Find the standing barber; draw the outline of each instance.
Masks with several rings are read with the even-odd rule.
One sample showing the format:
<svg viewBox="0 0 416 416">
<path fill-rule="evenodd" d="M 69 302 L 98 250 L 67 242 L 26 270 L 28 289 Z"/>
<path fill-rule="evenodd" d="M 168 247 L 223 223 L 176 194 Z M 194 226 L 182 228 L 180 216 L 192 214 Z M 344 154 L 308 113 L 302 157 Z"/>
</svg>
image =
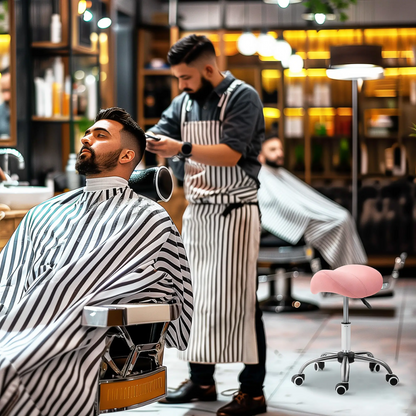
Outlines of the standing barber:
<svg viewBox="0 0 416 416">
<path fill-rule="evenodd" d="M 217 67 L 215 49 L 209 39 L 204 36 L 190 35 L 178 41 L 168 52 L 168 61 L 183 93 L 174 99 L 170 106 L 163 114 L 159 123 L 149 130 L 161 137 L 161 141 L 147 140 L 147 150 L 166 158 L 173 158 L 170 163 L 176 173 L 184 163 L 184 188 L 188 206 L 183 217 L 183 239 L 190 263 L 194 292 L 194 315 L 189 348 L 180 356 L 190 363 L 190 379 L 165 398 L 165 403 L 186 403 L 194 400 L 213 401 L 217 399 L 214 377 L 215 363 L 244 362 L 245 366 L 239 377 L 240 389 L 231 402 L 217 411 L 217 415 L 254 415 L 266 412 L 266 404 L 263 389 L 266 350 L 264 328 L 256 294 L 257 279 L 256 268 L 259 246 L 260 229 L 257 196 L 259 164 L 257 158 L 264 133 L 263 107 L 257 92 L 250 86 L 234 78 L 230 72 L 221 73 Z"/>
</svg>

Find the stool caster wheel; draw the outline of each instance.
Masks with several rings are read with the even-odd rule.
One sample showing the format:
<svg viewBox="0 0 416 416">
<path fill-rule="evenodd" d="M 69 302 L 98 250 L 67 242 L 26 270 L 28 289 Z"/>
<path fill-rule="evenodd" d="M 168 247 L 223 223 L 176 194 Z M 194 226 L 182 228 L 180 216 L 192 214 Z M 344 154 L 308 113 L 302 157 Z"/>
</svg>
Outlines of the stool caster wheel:
<svg viewBox="0 0 416 416">
<path fill-rule="evenodd" d="M 315 371 L 322 371 L 324 369 L 325 365 L 325 363 L 323 362 L 318 362 L 314 364 L 314 367 Z"/>
<path fill-rule="evenodd" d="M 387 374 L 386 377 L 386 381 L 391 384 L 389 385 L 396 386 L 398 384 L 399 380 L 399 379 L 396 375 L 392 374 Z"/>
<path fill-rule="evenodd" d="M 335 388 L 336 392 L 340 395 L 342 395 L 346 393 L 347 390 L 348 392 L 349 387 L 349 383 L 338 383 Z"/>
<path fill-rule="evenodd" d="M 305 377 L 305 375 L 303 374 L 295 374 L 292 378 L 291 380 L 295 385 L 300 386 L 303 384 Z"/>
<path fill-rule="evenodd" d="M 369 363 L 369 367 L 371 372 L 379 372 L 381 367 L 380 366 L 378 363 Z"/>
</svg>

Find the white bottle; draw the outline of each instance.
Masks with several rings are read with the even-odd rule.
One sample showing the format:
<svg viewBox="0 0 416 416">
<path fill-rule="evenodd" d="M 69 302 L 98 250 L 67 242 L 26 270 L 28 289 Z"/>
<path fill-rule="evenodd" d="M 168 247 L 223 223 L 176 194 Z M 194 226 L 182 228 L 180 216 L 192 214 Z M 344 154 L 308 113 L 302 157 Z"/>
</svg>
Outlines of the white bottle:
<svg viewBox="0 0 416 416">
<path fill-rule="evenodd" d="M 79 188 L 80 186 L 80 177 L 78 173 L 75 168 L 76 160 L 77 156 L 75 153 L 71 153 L 69 156 L 68 162 L 66 168 L 67 187 L 69 190 L 73 190 Z"/>
<path fill-rule="evenodd" d="M 45 117 L 52 117 L 53 113 L 53 89 L 54 79 L 53 72 L 52 68 L 48 68 L 46 71 L 45 77 L 44 90 L 44 113 Z"/>
<path fill-rule="evenodd" d="M 60 15 L 58 14 L 52 14 L 50 32 L 50 39 L 52 43 L 60 43 L 62 40 L 62 25 L 60 19 Z"/>
<path fill-rule="evenodd" d="M 36 77 L 34 81 L 35 85 L 36 107 L 36 116 L 43 117 L 45 116 L 45 105 L 44 107 L 45 101 L 44 97 L 45 93 L 45 82 L 43 78 L 37 77 Z"/>
</svg>

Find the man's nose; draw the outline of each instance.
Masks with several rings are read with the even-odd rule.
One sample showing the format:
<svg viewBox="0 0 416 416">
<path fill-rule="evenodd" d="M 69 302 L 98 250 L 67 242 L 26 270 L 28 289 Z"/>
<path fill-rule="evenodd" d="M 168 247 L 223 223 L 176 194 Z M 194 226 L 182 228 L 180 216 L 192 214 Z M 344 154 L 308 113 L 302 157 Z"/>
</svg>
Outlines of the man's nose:
<svg viewBox="0 0 416 416">
<path fill-rule="evenodd" d="M 84 144 L 91 144 L 91 135 L 89 134 L 84 136 L 83 136 L 81 140 L 81 143 Z"/>
</svg>

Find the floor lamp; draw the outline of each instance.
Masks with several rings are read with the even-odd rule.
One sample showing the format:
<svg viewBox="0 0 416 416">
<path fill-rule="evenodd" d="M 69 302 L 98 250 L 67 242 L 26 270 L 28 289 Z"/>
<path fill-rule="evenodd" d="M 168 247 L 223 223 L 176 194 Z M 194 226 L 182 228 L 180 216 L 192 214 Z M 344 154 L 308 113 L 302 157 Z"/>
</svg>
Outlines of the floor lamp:
<svg viewBox="0 0 416 416">
<path fill-rule="evenodd" d="M 352 80 L 352 145 L 353 149 L 352 160 L 352 215 L 355 221 L 357 221 L 357 211 L 358 205 L 357 201 L 358 185 L 358 80 L 372 80 L 379 79 L 384 77 L 384 70 L 382 66 L 382 46 L 376 45 L 355 45 L 350 45 L 334 46 L 330 48 L 330 63 L 329 67 L 326 71 L 328 77 L 337 80 Z"/>
</svg>

